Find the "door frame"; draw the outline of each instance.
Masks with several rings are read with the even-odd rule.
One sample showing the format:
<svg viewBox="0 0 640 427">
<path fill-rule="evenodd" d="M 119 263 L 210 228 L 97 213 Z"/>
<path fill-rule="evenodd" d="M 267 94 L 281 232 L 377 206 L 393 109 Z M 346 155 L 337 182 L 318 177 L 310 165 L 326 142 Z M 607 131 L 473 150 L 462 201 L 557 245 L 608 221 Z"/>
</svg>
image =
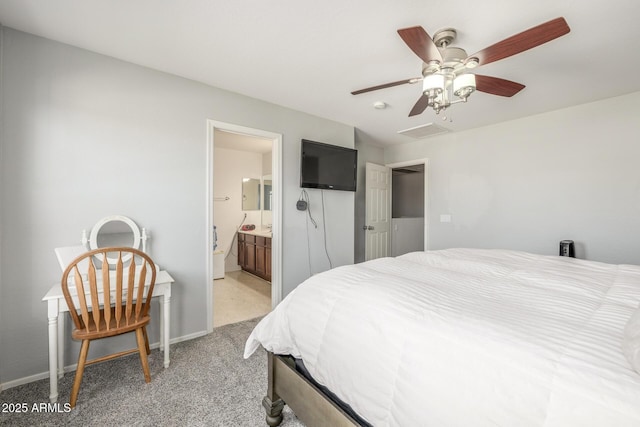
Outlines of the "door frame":
<svg viewBox="0 0 640 427">
<path fill-rule="evenodd" d="M 423 159 L 418 159 L 394 163 L 385 164 L 385 166 L 391 168 L 391 169 L 416 165 L 420 164 L 424 164 L 424 246 L 423 250 L 428 250 L 428 229 L 429 219 L 428 208 L 429 204 L 428 191 L 428 158 L 421 158 Z M 391 242 L 394 238 L 393 227 L 392 226 L 390 232 Z M 393 196 L 393 185 L 391 185 L 391 195 L 390 201 L 392 204 Z M 393 183 L 393 178 L 391 173 L 391 184 Z"/>
<path fill-rule="evenodd" d="M 207 119 L 206 144 L 206 244 L 207 310 L 207 333 L 213 332 L 213 258 L 214 192 L 213 188 L 214 176 L 214 164 L 215 130 L 230 132 L 272 140 L 272 188 L 273 192 L 272 201 L 272 255 L 271 298 L 272 308 L 276 307 L 282 299 L 282 170 L 282 144 L 283 138 L 281 134 L 263 130 Z"/>
</svg>

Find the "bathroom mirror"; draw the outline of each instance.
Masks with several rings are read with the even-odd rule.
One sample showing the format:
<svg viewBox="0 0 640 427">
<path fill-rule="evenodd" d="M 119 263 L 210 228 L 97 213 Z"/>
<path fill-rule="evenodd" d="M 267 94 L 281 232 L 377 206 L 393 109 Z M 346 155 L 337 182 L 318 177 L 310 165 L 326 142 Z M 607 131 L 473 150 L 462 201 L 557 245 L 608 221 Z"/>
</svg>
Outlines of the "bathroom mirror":
<svg viewBox="0 0 640 427">
<path fill-rule="evenodd" d="M 140 230 L 136 224 L 130 218 L 119 215 L 114 215 L 103 218 L 97 222 L 91 230 L 89 241 L 89 246 L 92 250 L 104 247 L 115 246 L 124 246 L 139 249 L 141 240 L 141 235 Z M 115 262 L 116 260 L 109 259 L 110 261 Z"/>
<path fill-rule="evenodd" d="M 272 210 L 272 175 L 265 175 L 263 178 L 263 197 L 262 195 L 263 203 L 263 210 L 270 211 Z"/>
<path fill-rule="evenodd" d="M 252 178 L 243 178 L 242 183 L 242 211 L 260 210 L 260 180 Z"/>
</svg>

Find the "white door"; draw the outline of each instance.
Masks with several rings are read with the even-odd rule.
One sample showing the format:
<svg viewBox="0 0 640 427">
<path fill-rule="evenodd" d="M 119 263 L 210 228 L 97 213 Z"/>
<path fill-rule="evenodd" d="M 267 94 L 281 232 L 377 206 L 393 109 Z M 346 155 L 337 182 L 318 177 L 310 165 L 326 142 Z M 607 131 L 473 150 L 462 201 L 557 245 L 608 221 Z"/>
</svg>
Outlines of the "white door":
<svg viewBox="0 0 640 427">
<path fill-rule="evenodd" d="M 366 218 L 364 228 L 365 236 L 365 260 L 369 260 L 381 257 L 389 256 L 390 250 L 391 197 L 391 169 L 387 167 L 366 162 L 366 179 L 365 183 L 366 195 Z"/>
</svg>

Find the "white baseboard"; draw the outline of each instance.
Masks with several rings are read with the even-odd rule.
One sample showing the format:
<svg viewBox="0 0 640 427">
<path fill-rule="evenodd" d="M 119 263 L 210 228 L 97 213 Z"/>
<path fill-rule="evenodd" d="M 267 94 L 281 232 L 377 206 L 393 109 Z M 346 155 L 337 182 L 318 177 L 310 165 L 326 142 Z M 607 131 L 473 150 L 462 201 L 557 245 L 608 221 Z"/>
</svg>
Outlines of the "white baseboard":
<svg viewBox="0 0 640 427">
<path fill-rule="evenodd" d="M 49 378 L 49 371 L 44 372 L 17 379 L 5 382 L 0 384 L 0 391 L 6 390 L 14 387 Z M 170 340 L 170 344 L 175 344 L 184 341 L 186 341 L 207 335 L 207 331 L 201 331 L 171 339 Z M 73 364 L 64 367 L 64 373 L 72 372 L 76 370 L 78 364 Z M 160 347 L 160 343 L 158 342 L 149 345 L 152 350 Z"/>
<path fill-rule="evenodd" d="M 21 378 L 2 383 L 0 383 L 0 391 L 6 390 L 10 388 L 29 383 L 44 379 L 49 377 L 49 371 L 37 374 Z"/>
</svg>

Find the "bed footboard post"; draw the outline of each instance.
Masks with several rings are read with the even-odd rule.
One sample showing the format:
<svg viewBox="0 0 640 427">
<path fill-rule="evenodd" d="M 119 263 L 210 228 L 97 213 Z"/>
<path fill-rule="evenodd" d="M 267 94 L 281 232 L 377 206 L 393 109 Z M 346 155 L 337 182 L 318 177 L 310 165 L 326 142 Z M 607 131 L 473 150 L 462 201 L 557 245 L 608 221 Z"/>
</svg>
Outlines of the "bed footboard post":
<svg viewBox="0 0 640 427">
<path fill-rule="evenodd" d="M 280 425 L 283 419 L 282 413 L 285 402 L 279 397 L 275 391 L 274 355 L 270 352 L 267 352 L 268 356 L 268 387 L 267 394 L 263 399 L 262 404 L 266 412 L 266 422 L 269 426 L 274 427 Z"/>
</svg>

